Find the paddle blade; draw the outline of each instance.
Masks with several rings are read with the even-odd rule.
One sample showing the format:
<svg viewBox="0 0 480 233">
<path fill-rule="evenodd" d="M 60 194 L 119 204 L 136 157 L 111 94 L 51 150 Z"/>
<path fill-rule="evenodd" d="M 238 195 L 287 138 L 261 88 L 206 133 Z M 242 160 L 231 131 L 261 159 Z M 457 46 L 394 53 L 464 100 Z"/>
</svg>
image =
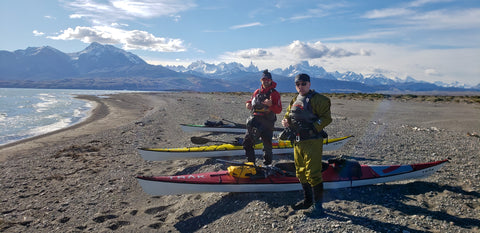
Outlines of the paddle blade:
<svg viewBox="0 0 480 233">
<path fill-rule="evenodd" d="M 199 137 L 191 137 L 191 142 L 195 144 L 205 144 L 209 142 L 211 142 L 211 140 L 207 138 Z"/>
</svg>

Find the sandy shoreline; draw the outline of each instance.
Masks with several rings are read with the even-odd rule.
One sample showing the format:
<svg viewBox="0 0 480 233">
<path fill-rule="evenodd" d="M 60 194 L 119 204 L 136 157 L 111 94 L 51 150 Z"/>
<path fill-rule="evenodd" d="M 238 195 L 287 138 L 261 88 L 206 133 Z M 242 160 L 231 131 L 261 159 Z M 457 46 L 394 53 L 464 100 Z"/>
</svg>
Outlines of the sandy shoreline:
<svg viewBox="0 0 480 233">
<path fill-rule="evenodd" d="M 85 99 L 85 100 L 89 101 L 93 104 L 91 109 L 86 118 L 79 122 L 73 125 L 57 130 L 43 134 L 27 138 L 13 142 L 2 145 L 0 145 L 0 150 L 5 149 L 6 152 L 8 148 L 16 147 L 16 146 L 21 144 L 22 149 L 29 146 L 26 146 L 29 142 L 60 133 L 68 130 L 72 130 L 92 122 L 98 119 L 100 119 L 108 115 L 108 107 L 103 103 L 97 100 L 98 97 L 85 95 L 86 96 L 78 96 L 77 98 Z M 4 153 L 0 154 L 0 162 L 5 161 L 8 157 L 10 153 Z"/>
<path fill-rule="evenodd" d="M 100 119 L 104 118 L 110 114 L 110 110 L 108 106 L 102 100 L 101 102 L 102 97 L 95 96 L 91 95 L 79 95 L 75 98 L 83 99 L 89 101 L 93 104 L 91 111 L 87 118 L 76 124 L 57 130 L 43 134 L 21 140 L 3 145 L 0 146 L 0 151 L 4 150 L 0 155 L 0 162 L 5 161 L 10 154 L 9 152 L 14 153 L 15 150 L 23 150 L 27 148 L 35 148 L 39 144 L 49 140 L 49 137 L 62 133 L 69 131 L 75 131 L 75 135 L 84 134 L 87 132 L 76 131 L 75 130 L 91 123 Z M 57 140 L 54 136 L 52 140 Z M 140 117 L 141 113 L 137 116 Z"/>
<path fill-rule="evenodd" d="M 471 135 L 480 133 L 479 104 L 421 102 L 332 98 L 332 111 L 334 122 L 326 128 L 332 138 L 354 134 L 356 138 L 341 150 L 326 154 L 326 158 L 341 155 L 346 155 L 363 163 L 384 164 L 423 162 L 451 158 L 451 162 L 431 177 L 420 181 L 389 184 L 328 192 L 326 206 L 328 217 L 321 219 L 308 219 L 301 213 L 293 211 L 289 205 L 301 199 L 300 192 L 274 193 L 212 193 L 155 197 L 145 194 L 135 180 L 135 175 L 183 174 L 221 169 L 221 165 L 208 158 L 184 161 L 148 162 L 142 160 L 136 151 L 139 146 L 175 147 L 192 145 L 188 138 L 197 134 L 185 134 L 177 125 L 181 123 L 201 124 L 206 120 L 218 120 L 222 118 L 242 123 L 248 115 L 243 104 L 248 94 L 220 93 L 122 93 L 106 98 L 91 96 L 80 97 L 97 103 L 90 117 L 83 122 L 65 129 L 0 147 L 0 169 L 5 173 L 0 179 L 1 194 L 0 231 L 11 232 L 112 232 L 235 232 L 256 231 L 301 232 L 315 231 L 414 232 L 479 232 L 480 217 L 480 159 L 480 138 Z M 289 160 L 292 156 L 275 156 L 275 160 Z M 290 97 L 281 96 L 285 108 Z M 210 138 L 225 138 L 233 135 L 218 135 Z"/>
</svg>

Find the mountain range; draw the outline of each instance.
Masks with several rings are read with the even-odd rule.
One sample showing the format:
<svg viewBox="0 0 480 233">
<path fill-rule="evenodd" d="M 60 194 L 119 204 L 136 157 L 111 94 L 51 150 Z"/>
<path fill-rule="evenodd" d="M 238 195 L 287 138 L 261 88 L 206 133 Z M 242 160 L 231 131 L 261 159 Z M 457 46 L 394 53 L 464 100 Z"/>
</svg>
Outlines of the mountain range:
<svg viewBox="0 0 480 233">
<path fill-rule="evenodd" d="M 258 88 L 260 84 L 261 71 L 251 63 L 248 67 L 236 62 L 230 63 L 210 64 L 203 61 L 197 61 L 186 67 L 182 66 L 169 66 L 151 65 L 136 55 L 111 45 L 104 45 L 97 43 L 92 43 L 82 51 L 74 53 L 64 53 L 50 46 L 38 47 L 30 47 L 24 50 L 8 51 L 0 51 L 0 87 L 35 88 L 101 89 L 154 91 L 177 90 L 230 92 L 235 91 L 252 91 Z M 320 92 L 347 92 L 380 93 L 444 92 L 451 92 L 480 91 L 480 84 L 472 88 L 468 88 L 440 83 L 431 83 L 418 81 L 410 77 L 404 80 L 388 78 L 380 74 L 375 74 L 367 76 L 353 72 L 328 72 L 322 67 L 311 65 L 306 61 L 288 67 L 284 69 L 277 68 L 270 70 L 277 85 L 277 90 L 284 92 L 295 92 L 293 77 L 300 73 L 308 73 L 312 78 L 312 88 Z"/>
</svg>

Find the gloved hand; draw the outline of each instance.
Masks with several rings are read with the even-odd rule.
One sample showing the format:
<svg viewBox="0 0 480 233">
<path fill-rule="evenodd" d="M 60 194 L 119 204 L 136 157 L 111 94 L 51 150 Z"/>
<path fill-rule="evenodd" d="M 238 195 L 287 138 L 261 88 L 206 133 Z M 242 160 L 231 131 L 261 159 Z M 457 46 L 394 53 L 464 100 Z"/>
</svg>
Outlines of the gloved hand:
<svg viewBox="0 0 480 233">
<path fill-rule="evenodd" d="M 285 128 L 279 135 L 279 139 L 282 140 L 287 140 L 294 141 L 296 136 L 295 132 L 289 127 Z"/>
</svg>

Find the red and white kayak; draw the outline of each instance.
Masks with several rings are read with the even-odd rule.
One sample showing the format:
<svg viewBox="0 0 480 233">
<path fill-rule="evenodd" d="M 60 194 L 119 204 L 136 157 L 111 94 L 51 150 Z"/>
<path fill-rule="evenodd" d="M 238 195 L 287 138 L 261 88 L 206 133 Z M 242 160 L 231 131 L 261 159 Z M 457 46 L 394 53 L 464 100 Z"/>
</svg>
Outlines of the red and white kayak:
<svg viewBox="0 0 480 233">
<path fill-rule="evenodd" d="M 288 176 L 284 174 L 276 173 L 260 179 L 242 178 L 234 177 L 227 171 L 219 171 L 204 173 L 183 175 L 147 177 L 148 176 L 138 176 L 137 180 L 145 192 L 151 195 L 187 194 L 191 193 L 212 192 L 277 192 L 302 190 L 302 188 L 298 180 L 295 176 Z M 358 169 L 362 170 L 360 177 L 351 176 L 346 178 L 344 171 L 338 169 L 331 164 L 328 167 L 323 173 L 324 189 L 335 189 L 362 186 L 403 180 L 424 178 L 431 175 L 441 168 L 449 160 L 443 160 L 434 162 L 406 165 L 358 165 Z"/>
</svg>

